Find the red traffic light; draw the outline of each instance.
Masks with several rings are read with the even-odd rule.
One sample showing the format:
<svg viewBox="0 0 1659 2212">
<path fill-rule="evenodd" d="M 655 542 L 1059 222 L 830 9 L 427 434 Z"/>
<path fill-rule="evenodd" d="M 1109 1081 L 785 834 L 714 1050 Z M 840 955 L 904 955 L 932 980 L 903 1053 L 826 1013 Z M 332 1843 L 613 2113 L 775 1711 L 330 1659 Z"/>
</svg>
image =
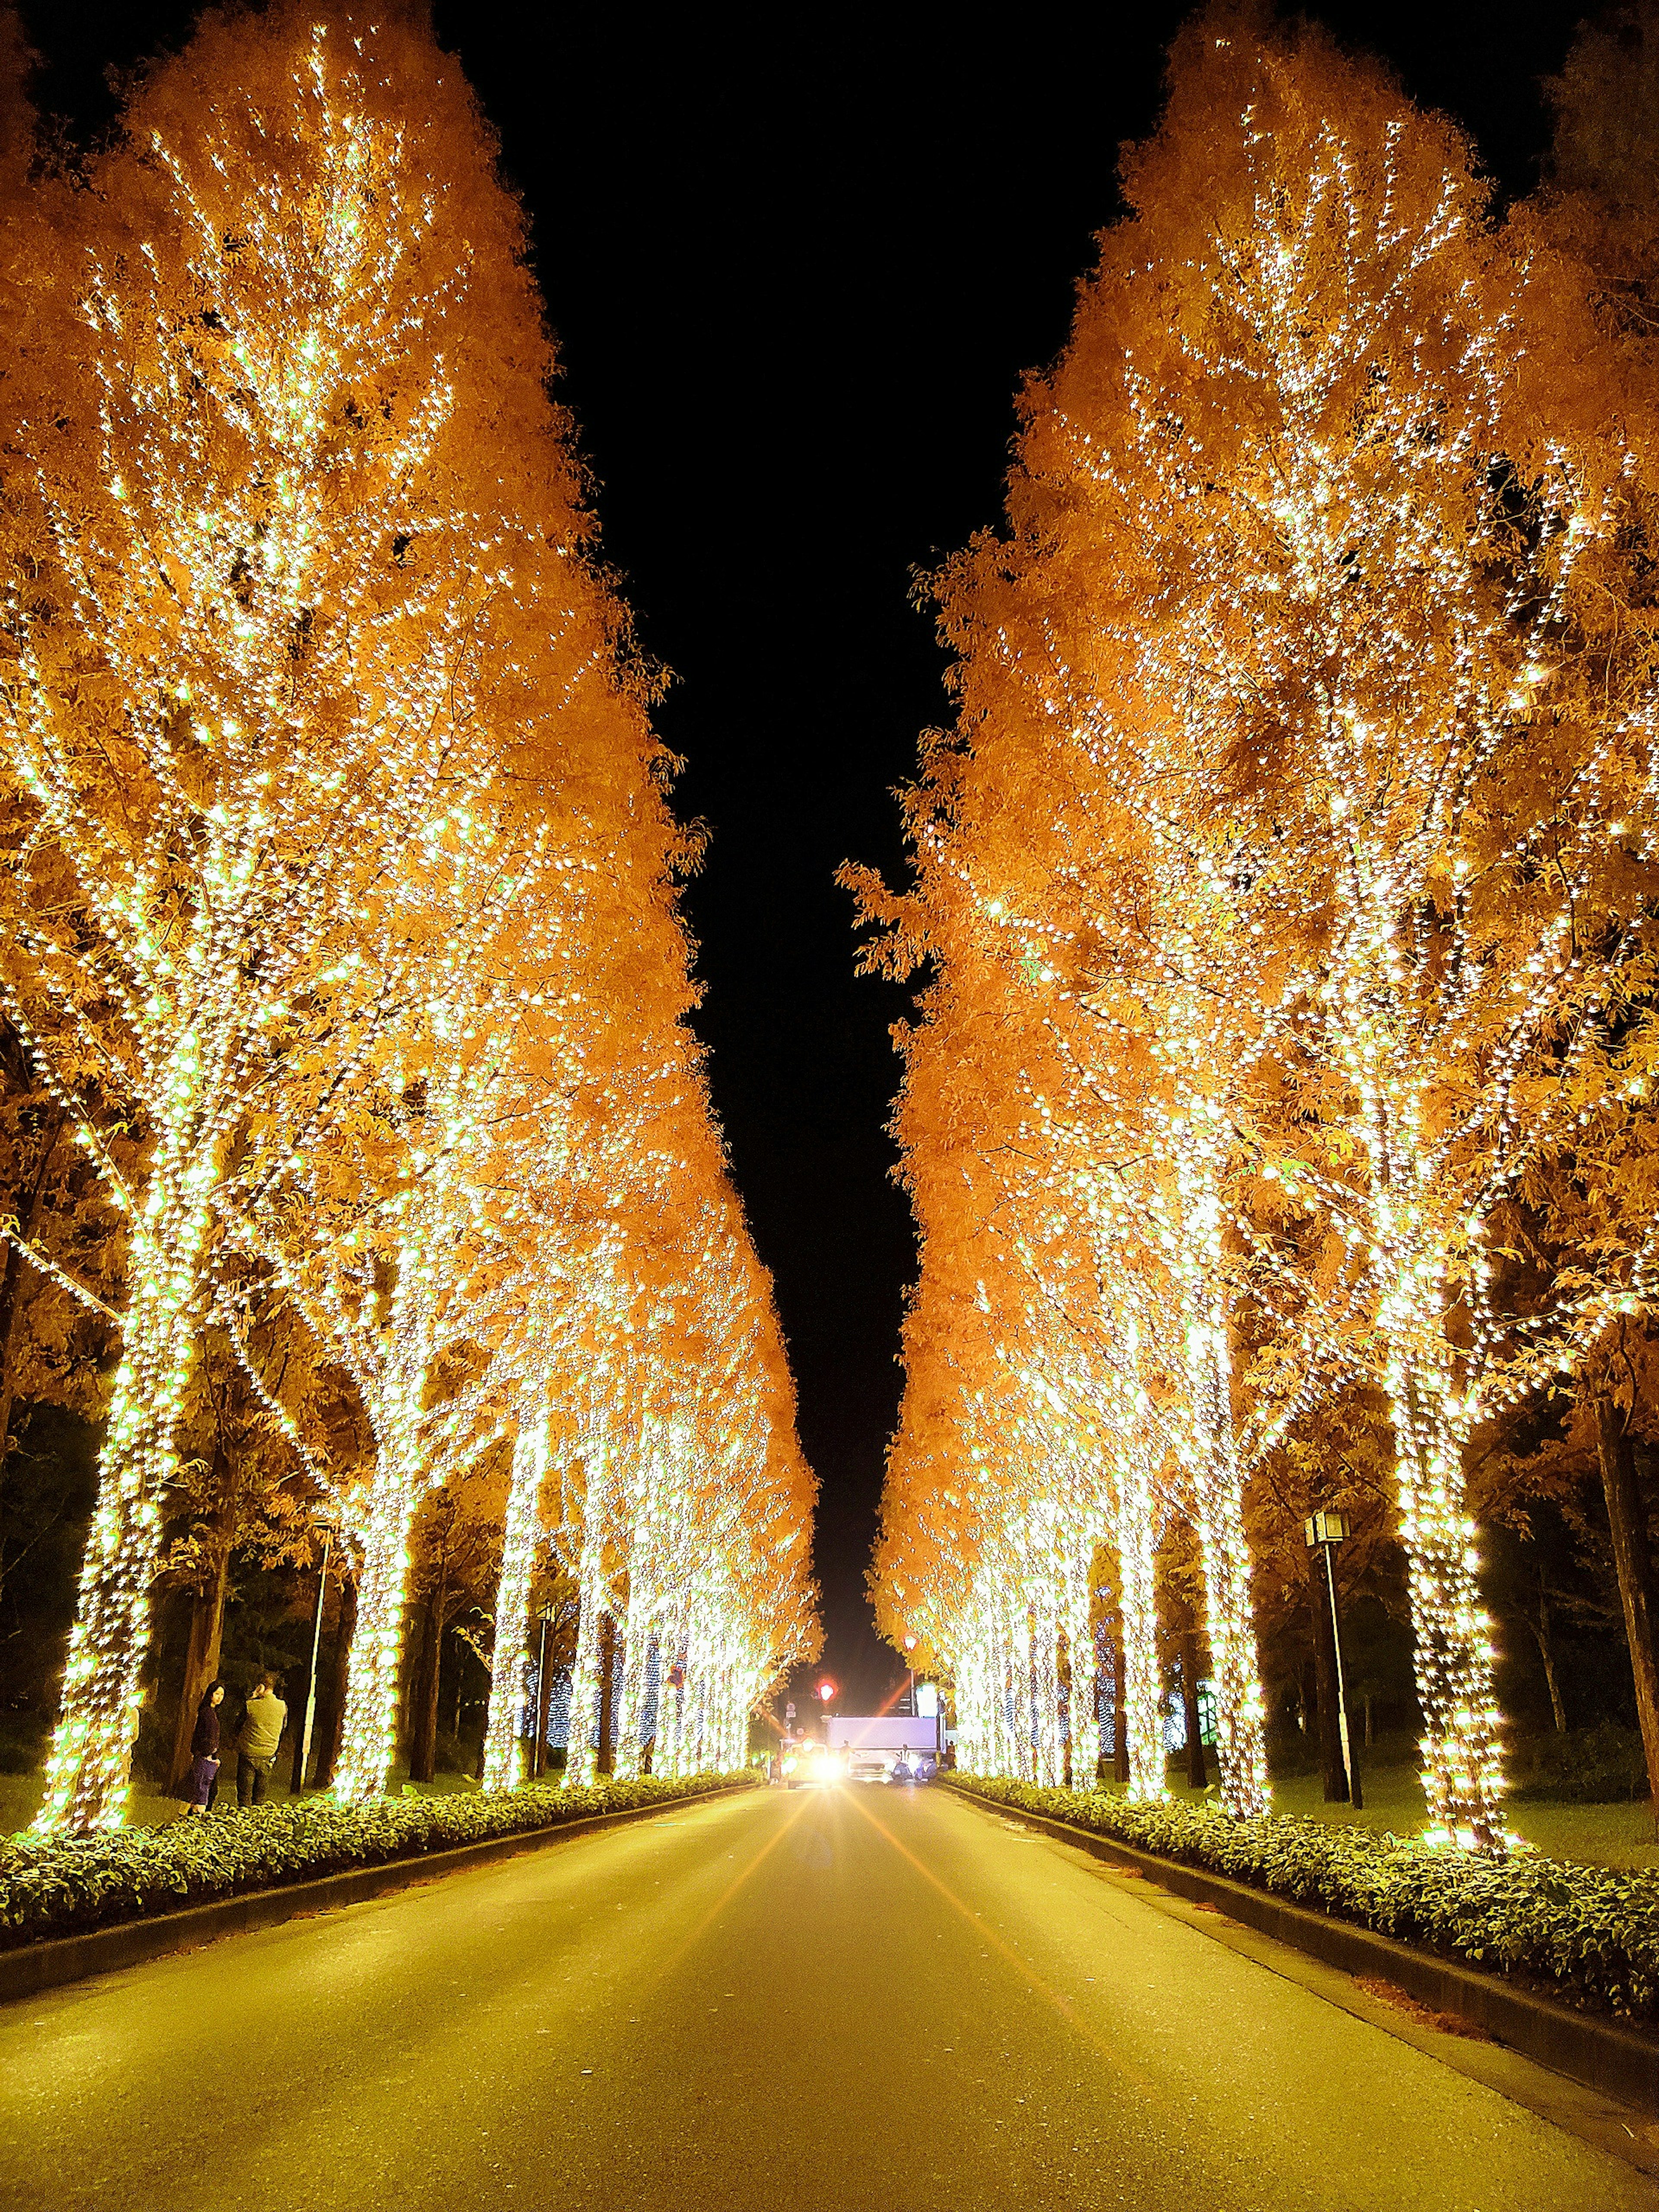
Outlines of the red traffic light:
<svg viewBox="0 0 1659 2212">
<path fill-rule="evenodd" d="M 826 1678 L 817 1686 L 817 1693 L 822 1701 L 827 1703 L 836 1695 L 836 1686 L 832 1680 Z"/>
</svg>

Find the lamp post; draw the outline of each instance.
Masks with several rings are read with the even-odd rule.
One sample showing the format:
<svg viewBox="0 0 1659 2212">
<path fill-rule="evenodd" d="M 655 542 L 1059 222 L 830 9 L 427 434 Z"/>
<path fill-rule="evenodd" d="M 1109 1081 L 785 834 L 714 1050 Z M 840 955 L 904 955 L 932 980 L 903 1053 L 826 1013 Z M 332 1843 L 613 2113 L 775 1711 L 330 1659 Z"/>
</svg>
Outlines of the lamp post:
<svg viewBox="0 0 1659 2212">
<path fill-rule="evenodd" d="M 295 1739 L 290 1781 L 290 1796 L 298 1797 L 303 1791 L 313 1736 L 316 1706 L 318 1666 L 328 1568 L 333 1531 L 326 1527 L 323 1533 L 323 1545 L 314 1614 L 307 1693 L 302 1721 Z"/>
<path fill-rule="evenodd" d="M 1348 1516 L 1338 1509 L 1320 1509 L 1304 1520 L 1304 1539 L 1309 1548 L 1322 1551 L 1332 1635 L 1340 1738 L 1350 1805 L 1357 1810 L 1364 1808 L 1361 1785 L 1352 1748 L 1348 1717 L 1340 1625 L 1340 1611 L 1334 1569 L 1334 1549 L 1351 1534 Z"/>
<path fill-rule="evenodd" d="M 908 1680 L 911 1717 L 916 1715 L 915 1678 L 913 1656 L 917 1640 L 914 1634 L 908 1634 L 902 1638 L 908 1664 Z"/>
</svg>

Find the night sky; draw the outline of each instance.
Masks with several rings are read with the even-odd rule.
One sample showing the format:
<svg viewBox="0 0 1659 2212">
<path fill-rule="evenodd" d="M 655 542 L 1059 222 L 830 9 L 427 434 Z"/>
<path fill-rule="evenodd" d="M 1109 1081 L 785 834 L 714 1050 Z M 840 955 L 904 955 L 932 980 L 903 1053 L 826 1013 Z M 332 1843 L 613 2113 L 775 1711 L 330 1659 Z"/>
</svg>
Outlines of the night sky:
<svg viewBox="0 0 1659 2212">
<path fill-rule="evenodd" d="M 696 1021 L 759 1254 L 773 1273 L 799 1389 L 802 1443 L 822 1485 L 817 1547 L 832 1670 L 852 1711 L 879 1694 L 896 1662 L 875 1638 L 864 1590 L 886 1443 L 897 1413 L 899 1322 L 915 1249 L 884 1126 L 898 1073 L 887 1034 L 906 994 L 854 974 L 850 902 L 832 876 L 848 856 L 900 872 L 894 789 L 913 771 L 918 733 L 947 712 L 930 616 L 912 602 L 913 574 L 998 517 L 1018 376 L 1059 350 L 1094 232 L 1115 216 L 1115 149 L 1156 118 L 1163 51 L 1185 7 L 1098 5 L 1085 31 L 1073 7 L 680 11 L 468 1 L 437 6 L 436 21 L 501 134 L 505 169 L 530 208 L 536 258 L 584 451 L 594 468 L 606 556 L 621 571 L 646 647 L 676 672 L 659 726 L 687 763 L 677 803 L 713 831 L 708 861 L 687 893 L 708 996 Z M 1393 62 L 1415 97 L 1460 117 L 1506 190 L 1528 188 L 1547 130 L 1537 79 L 1559 67 L 1578 9 L 1505 0 L 1332 6 L 1311 12 Z M 88 129 L 112 112 L 102 72 L 183 35 L 195 9 L 137 0 L 34 0 L 22 12 L 46 62 L 40 104 Z"/>
</svg>

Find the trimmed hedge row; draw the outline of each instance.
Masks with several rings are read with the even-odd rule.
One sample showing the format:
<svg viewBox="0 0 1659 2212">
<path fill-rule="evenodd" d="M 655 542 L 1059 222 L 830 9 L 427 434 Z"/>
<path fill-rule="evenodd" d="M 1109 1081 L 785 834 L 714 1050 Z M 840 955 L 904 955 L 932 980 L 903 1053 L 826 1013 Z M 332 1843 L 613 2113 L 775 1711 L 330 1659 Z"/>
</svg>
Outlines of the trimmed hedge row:
<svg viewBox="0 0 1659 2212">
<path fill-rule="evenodd" d="M 951 1784 L 977 1797 L 1067 1822 L 1146 1851 L 1285 1896 L 1401 1940 L 1431 1946 L 1480 1966 L 1530 1978 L 1576 2003 L 1644 2019 L 1659 2014 L 1659 1874 L 1601 1869 L 1519 1850 L 1504 1860 L 1480 1857 L 1353 1826 L 1274 1814 L 1237 1821 L 1213 1805 L 1132 1801 L 1105 1791 L 1077 1791 L 958 1773 Z"/>
<path fill-rule="evenodd" d="M 77 1933 L 228 1896 L 425 1855 L 467 1844 L 553 1827 L 589 1817 L 691 1798 L 758 1779 L 753 1769 L 726 1775 L 702 1775 L 678 1780 L 645 1778 L 569 1789 L 540 1783 L 507 1792 L 386 1799 L 349 1806 L 320 1797 L 240 1812 L 232 1810 L 75 1840 L 40 1841 L 24 1834 L 0 1842 L 0 1948 Z"/>
</svg>

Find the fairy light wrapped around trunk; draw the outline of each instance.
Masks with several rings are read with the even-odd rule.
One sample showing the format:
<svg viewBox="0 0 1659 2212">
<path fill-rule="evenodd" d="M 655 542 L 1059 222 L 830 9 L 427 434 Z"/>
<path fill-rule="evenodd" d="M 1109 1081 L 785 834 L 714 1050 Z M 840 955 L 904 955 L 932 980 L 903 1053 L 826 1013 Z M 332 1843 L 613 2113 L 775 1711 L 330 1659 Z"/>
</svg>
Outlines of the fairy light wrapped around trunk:
<svg viewBox="0 0 1659 2212">
<path fill-rule="evenodd" d="M 1114 1534 L 1119 1565 L 1120 1633 L 1122 1645 L 1129 1796 L 1142 1799 L 1160 1800 L 1165 1793 L 1165 1765 L 1155 1587 L 1158 1522 L 1154 1488 L 1145 1462 L 1131 1449 L 1119 1462 Z"/>
<path fill-rule="evenodd" d="M 982 1388 L 1000 1338 L 1037 1419 L 1086 1428 L 1110 1397 L 1109 1329 L 1075 1356 L 1096 1371 L 1059 1413 L 1040 1403 L 1088 1333 L 1089 1245 L 1105 1297 L 1146 1328 L 1156 1476 L 1200 1534 L 1225 1802 L 1247 1814 L 1267 1802 L 1243 1509 L 1247 1474 L 1278 1443 L 1316 1427 L 1334 1391 L 1369 1383 L 1390 1407 L 1411 1597 L 1430 1833 L 1470 1849 L 1505 1848 L 1500 1729 L 1462 1462 L 1474 1424 L 1575 1366 L 1620 1299 L 1648 1296 L 1655 1239 L 1598 1164 L 1626 1114 L 1648 1112 L 1607 1013 L 1648 969 L 1658 692 L 1626 526 L 1649 494 L 1644 445 L 1619 419 L 1624 372 L 1588 307 L 1590 277 L 1540 244 L 1533 214 L 1499 226 L 1462 138 L 1312 25 L 1279 30 L 1229 8 L 1201 15 L 1176 40 L 1161 127 L 1124 161 L 1125 220 L 1104 234 L 1063 356 L 1026 386 L 1006 515 L 936 580 L 960 713 L 905 800 L 916 881 L 902 896 L 850 872 L 890 973 L 932 962 L 896 1125 L 924 1241 L 878 1574 L 925 1587 L 994 1542 L 1000 1503 L 957 1478 L 940 1403 Z M 1547 1307 L 1498 1313 L 1489 1255 L 1550 1177 L 1597 1180 L 1597 1231 Z M 1244 1316 L 1255 1371 L 1235 1370 L 1231 1346 Z"/>
<path fill-rule="evenodd" d="M 803 1528 L 811 1504 L 769 1292 L 746 1246 L 684 1018 L 694 995 L 672 886 L 693 848 L 670 817 L 620 606 L 598 564 L 517 207 L 465 84 L 415 11 L 313 10 L 280 0 L 251 20 L 208 17 L 184 52 L 147 70 L 79 191 L 46 180 L 20 215 L 40 279 L 3 395 L 16 495 L 0 520 L 0 586 L 7 593 L 0 752 L 17 837 L 0 855 L 0 1000 L 130 1226 L 130 1298 L 42 1823 L 76 1833 L 118 1822 L 173 1469 L 173 1430 L 223 1252 L 285 1293 L 328 1367 L 351 1378 L 375 1449 L 353 1510 L 364 1556 L 339 1788 L 374 1795 L 393 1759 L 410 1528 L 432 1483 L 469 1480 L 514 1440 L 532 1356 L 526 1316 L 551 1253 L 601 1255 L 618 1215 L 647 1232 L 666 1182 L 681 1210 L 720 1214 L 736 1285 L 723 1384 L 773 1437 L 739 1473 L 721 1417 L 703 1422 L 730 1547 L 750 1483 Z M 814 1636 L 801 1544 L 764 1581 L 740 1560 L 731 1586 L 744 1652 Z M 521 1668 L 529 1472 L 512 1490 L 503 1674 Z M 142 1172 L 128 1176 L 99 1135 L 112 1111 L 146 1133 Z M 504 1783 L 515 1758 L 496 1713 L 490 1779 Z M 656 1162 L 645 1182 L 614 1168 L 619 1153 Z"/>
<path fill-rule="evenodd" d="M 545 1422 L 522 1428 L 514 1443 L 512 1474 L 503 1529 L 502 1557 L 495 1603 L 495 1632 L 486 1729 L 483 1785 L 486 1790 L 514 1789 L 525 1778 L 525 1719 L 530 1705 L 532 1588 L 539 1536 L 539 1503 L 548 1463 Z"/>
</svg>

